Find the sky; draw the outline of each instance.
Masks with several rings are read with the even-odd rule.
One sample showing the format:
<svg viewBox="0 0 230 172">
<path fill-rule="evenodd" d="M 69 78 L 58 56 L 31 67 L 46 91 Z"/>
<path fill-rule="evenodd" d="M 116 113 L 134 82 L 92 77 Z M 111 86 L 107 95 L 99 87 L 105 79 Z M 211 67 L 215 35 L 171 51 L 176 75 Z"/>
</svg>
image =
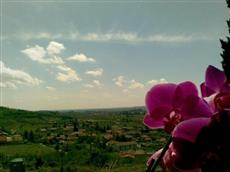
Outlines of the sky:
<svg viewBox="0 0 230 172">
<path fill-rule="evenodd" d="M 198 86 L 203 81 L 206 68 L 211 64 L 221 69 L 221 49 L 219 39 L 229 35 L 226 21 L 229 17 L 229 12 L 224 0 L 139 0 L 93 0 L 79 1 L 49 0 L 45 1 L 37 0 L 1 0 L 1 59 L 0 63 L 1 71 L 1 106 L 32 110 L 82 109 L 89 108 L 103 108 L 120 107 L 141 106 L 145 104 L 145 96 L 147 91 L 156 84 L 169 82 L 178 83 L 189 80 L 194 82 Z"/>
</svg>

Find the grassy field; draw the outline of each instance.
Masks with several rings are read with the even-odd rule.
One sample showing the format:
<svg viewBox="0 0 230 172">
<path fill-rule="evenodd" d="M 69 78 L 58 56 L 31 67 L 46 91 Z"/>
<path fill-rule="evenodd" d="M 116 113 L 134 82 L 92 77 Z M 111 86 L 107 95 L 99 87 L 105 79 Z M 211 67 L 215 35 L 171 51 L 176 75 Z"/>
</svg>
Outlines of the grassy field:
<svg viewBox="0 0 230 172">
<path fill-rule="evenodd" d="M 48 154 L 55 152 L 55 150 L 51 148 L 41 144 L 23 144 L 19 145 L 4 145 L 0 146 L 0 154 L 3 154 L 11 157 L 18 156 L 23 156 L 21 157 L 30 156 L 36 156 Z"/>
<path fill-rule="evenodd" d="M 22 135 L 23 141 L 8 143 L 0 143 L 0 172 L 4 172 L 9 170 L 10 161 L 15 158 L 23 158 L 26 170 L 30 172 L 60 172 L 61 168 L 66 172 L 144 172 L 146 169 L 146 162 L 150 153 L 159 149 L 164 145 L 168 136 L 161 130 L 150 130 L 143 125 L 143 117 L 145 112 L 142 108 L 138 109 L 100 110 L 72 111 L 40 111 L 34 112 L 0 107 L 0 130 L 5 132 L 12 136 L 16 134 Z M 134 142 L 134 145 L 130 147 L 120 147 L 116 145 L 107 144 L 111 141 L 125 143 Z M 68 130 L 67 126 L 74 126 L 75 123 L 80 135 L 73 138 L 73 128 Z M 125 157 L 119 156 L 121 152 L 131 153 L 130 157 Z M 134 151 L 144 152 L 144 154 L 132 156 Z M 39 168 L 35 167 L 40 157 L 42 163 Z M 108 140 L 103 137 L 111 133 L 113 137 Z M 33 132 L 33 138 L 29 133 Z M 70 142 L 66 141 L 70 138 Z"/>
</svg>

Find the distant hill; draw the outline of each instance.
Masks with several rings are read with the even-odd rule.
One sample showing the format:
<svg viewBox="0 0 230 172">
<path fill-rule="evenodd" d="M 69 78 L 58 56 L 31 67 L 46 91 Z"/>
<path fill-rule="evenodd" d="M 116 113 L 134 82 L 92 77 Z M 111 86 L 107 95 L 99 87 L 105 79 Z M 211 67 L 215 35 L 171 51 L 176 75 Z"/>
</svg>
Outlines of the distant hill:
<svg viewBox="0 0 230 172">
<path fill-rule="evenodd" d="M 53 120 L 57 120 L 62 118 L 58 112 L 46 111 L 48 112 L 35 111 L 31 111 L 16 109 L 5 107 L 0 106 L 0 129 L 5 131 L 10 132 L 9 130 L 11 129 L 18 130 L 20 127 L 20 130 L 34 130 L 44 124 L 48 122 L 46 121 Z"/>
<path fill-rule="evenodd" d="M 132 107 L 123 107 L 107 108 L 100 108 L 84 109 L 72 109 L 60 110 L 60 111 L 64 112 L 68 111 L 67 112 L 69 111 L 82 112 L 117 112 L 132 111 L 145 111 L 145 107 L 143 106 L 136 106 Z"/>
<path fill-rule="evenodd" d="M 133 115 L 144 114 L 146 110 L 143 106 L 137 107 L 113 108 L 101 109 L 83 109 L 69 110 L 51 111 L 45 110 L 47 111 L 41 110 L 43 111 L 32 111 L 17 109 L 10 108 L 1 106 L 0 109 L 0 130 L 4 130 L 5 131 L 10 132 L 12 129 L 16 131 L 20 128 L 20 131 L 27 130 L 35 130 L 38 128 L 40 128 L 48 123 L 48 122 L 53 121 L 57 121 L 57 122 L 74 118 L 101 118 L 102 116 L 106 116 L 109 118 L 113 115 Z"/>
</svg>

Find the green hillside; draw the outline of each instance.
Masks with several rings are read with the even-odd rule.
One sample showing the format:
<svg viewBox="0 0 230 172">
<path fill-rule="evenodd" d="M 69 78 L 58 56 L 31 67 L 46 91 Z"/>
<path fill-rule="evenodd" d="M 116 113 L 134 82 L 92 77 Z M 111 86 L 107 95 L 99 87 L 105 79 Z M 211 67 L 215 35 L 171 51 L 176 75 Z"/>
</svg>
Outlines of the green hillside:
<svg viewBox="0 0 230 172">
<path fill-rule="evenodd" d="M 5 131 L 7 132 L 11 132 L 11 130 L 15 132 L 19 132 L 20 133 L 26 130 L 35 130 L 42 127 L 47 125 L 47 121 L 60 121 L 65 117 L 60 116 L 59 112 L 45 111 L 47 112 L 37 111 L 29 111 L 25 110 L 13 109 L 5 107 L 0 107 L 0 129 Z"/>
<path fill-rule="evenodd" d="M 15 158 L 23 158 L 26 170 L 31 171 L 60 171 L 60 169 L 70 172 L 81 171 L 79 172 L 94 171 L 102 172 L 109 171 L 120 171 L 118 172 L 129 171 L 138 172 L 145 171 L 146 165 L 146 161 L 152 152 L 162 147 L 165 142 L 167 137 L 164 132 L 157 130 L 150 130 L 143 125 L 143 117 L 146 111 L 142 108 L 118 109 L 113 110 L 111 109 L 102 110 L 104 109 L 77 111 L 73 110 L 61 111 L 31 111 L 12 109 L 4 107 L 0 107 L 0 172 L 9 169 L 9 162 Z"/>
</svg>

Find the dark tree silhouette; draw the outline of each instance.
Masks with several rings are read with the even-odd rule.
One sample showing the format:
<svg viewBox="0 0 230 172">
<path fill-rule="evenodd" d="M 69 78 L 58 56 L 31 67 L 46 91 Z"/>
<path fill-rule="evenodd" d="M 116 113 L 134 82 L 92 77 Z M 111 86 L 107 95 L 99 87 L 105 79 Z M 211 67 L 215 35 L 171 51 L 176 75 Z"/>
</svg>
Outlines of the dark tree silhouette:
<svg viewBox="0 0 230 172">
<path fill-rule="evenodd" d="M 221 55 L 223 59 L 222 64 L 223 68 L 227 78 L 228 83 L 230 83 L 230 37 L 228 36 L 227 35 L 227 39 L 226 41 L 222 40 L 220 40 L 223 51 L 223 53 Z M 230 18 L 227 22 L 229 30 L 229 34 L 230 32 Z M 230 7 L 230 0 L 226 0 L 228 7 L 229 9 Z"/>
<path fill-rule="evenodd" d="M 73 129 L 74 132 L 79 130 L 79 122 L 77 118 L 75 118 L 72 122 L 74 128 Z"/>
<path fill-rule="evenodd" d="M 40 156 L 36 158 L 35 167 L 37 169 L 39 169 L 44 163 L 44 162 Z"/>
</svg>

